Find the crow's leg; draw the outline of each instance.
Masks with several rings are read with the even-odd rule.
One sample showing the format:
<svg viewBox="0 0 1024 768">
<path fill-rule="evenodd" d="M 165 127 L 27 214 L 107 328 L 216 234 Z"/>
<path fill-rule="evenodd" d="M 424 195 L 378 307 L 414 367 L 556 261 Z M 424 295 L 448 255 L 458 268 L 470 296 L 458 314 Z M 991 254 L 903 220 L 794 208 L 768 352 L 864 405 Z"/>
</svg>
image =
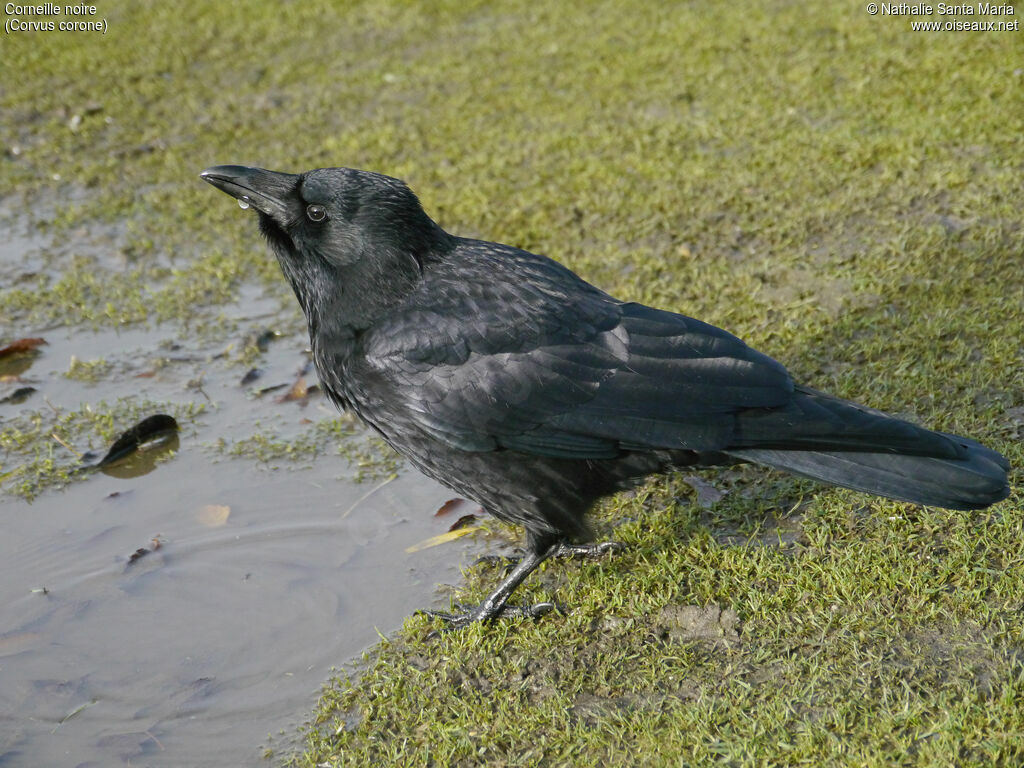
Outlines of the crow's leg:
<svg viewBox="0 0 1024 768">
<path fill-rule="evenodd" d="M 507 606 L 507 601 L 516 588 L 542 563 L 556 552 L 559 546 L 555 543 L 542 552 L 532 551 L 527 552 L 498 586 L 479 606 L 473 607 L 455 606 L 459 613 L 454 613 L 426 610 L 419 612 L 432 617 L 439 618 L 448 623 L 448 629 L 456 629 L 464 627 L 476 621 L 487 621 L 502 617 L 525 617 L 536 618 L 544 615 L 554 608 L 554 603 L 545 602 L 530 606 Z"/>
<path fill-rule="evenodd" d="M 553 557 L 599 557 L 607 553 L 620 551 L 625 548 L 621 543 L 612 541 L 582 545 L 530 536 L 527 551 L 519 558 L 496 556 L 475 561 L 503 562 L 510 569 L 501 583 L 478 607 L 455 606 L 458 613 L 425 610 L 420 612 L 432 617 L 439 618 L 448 623 L 448 629 L 457 629 L 467 626 L 475 621 L 489 621 L 497 618 L 516 617 L 539 618 L 555 608 L 552 602 L 544 602 L 529 606 L 508 606 L 507 601 L 516 588 L 540 565 L 546 560 Z"/>
</svg>

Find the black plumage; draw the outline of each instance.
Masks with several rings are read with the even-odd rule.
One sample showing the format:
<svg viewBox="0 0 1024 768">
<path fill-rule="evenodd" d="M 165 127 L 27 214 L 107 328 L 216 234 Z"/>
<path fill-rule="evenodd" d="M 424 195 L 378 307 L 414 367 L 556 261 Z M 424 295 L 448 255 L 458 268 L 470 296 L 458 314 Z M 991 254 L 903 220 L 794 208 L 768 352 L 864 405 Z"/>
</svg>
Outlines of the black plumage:
<svg viewBox="0 0 1024 768">
<path fill-rule="evenodd" d="M 509 246 L 449 235 L 428 217 L 407 185 L 396 179 L 353 169 L 320 169 L 297 175 L 222 165 L 203 172 L 202 178 L 259 211 L 259 223 L 306 315 L 317 370 L 326 392 L 341 407 L 353 411 L 417 468 L 502 519 L 525 526 L 528 554 L 483 605 L 448 619 L 457 624 L 513 613 L 538 614 L 543 608 L 512 608 L 505 601 L 525 576 L 550 555 L 590 550 L 572 544 L 589 538 L 585 514 L 598 498 L 674 467 L 751 461 L 885 497 L 954 509 L 980 509 L 1008 496 L 1007 463 L 1001 455 L 969 439 L 935 432 L 793 383 L 784 366 L 725 332 L 694 319 L 613 298 L 550 259 Z"/>
</svg>

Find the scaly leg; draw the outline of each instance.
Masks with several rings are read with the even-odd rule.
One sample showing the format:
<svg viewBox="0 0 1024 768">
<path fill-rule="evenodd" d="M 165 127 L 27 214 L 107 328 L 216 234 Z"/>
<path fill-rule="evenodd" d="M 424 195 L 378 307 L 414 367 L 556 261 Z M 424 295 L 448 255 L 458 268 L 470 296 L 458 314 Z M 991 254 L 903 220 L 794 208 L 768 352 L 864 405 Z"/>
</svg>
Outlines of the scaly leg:
<svg viewBox="0 0 1024 768">
<path fill-rule="evenodd" d="M 620 552 L 625 546 L 618 542 L 607 542 L 583 545 L 559 541 L 542 552 L 528 551 L 520 558 L 499 558 L 514 566 L 495 590 L 478 606 L 455 605 L 457 613 L 428 610 L 418 612 L 447 622 L 447 629 L 457 629 L 465 627 L 476 621 L 489 621 L 497 618 L 516 617 L 539 618 L 555 608 L 552 602 L 544 602 L 529 606 L 508 606 L 507 602 L 513 592 L 538 566 L 551 557 L 598 557 L 610 552 Z"/>
</svg>

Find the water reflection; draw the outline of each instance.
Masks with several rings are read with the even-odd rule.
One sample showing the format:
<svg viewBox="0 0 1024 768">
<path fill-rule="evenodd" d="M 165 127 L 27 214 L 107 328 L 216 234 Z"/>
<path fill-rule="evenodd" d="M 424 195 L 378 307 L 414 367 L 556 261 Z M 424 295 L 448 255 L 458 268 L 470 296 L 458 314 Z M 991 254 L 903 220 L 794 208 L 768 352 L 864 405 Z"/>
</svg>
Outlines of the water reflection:
<svg viewBox="0 0 1024 768">
<path fill-rule="evenodd" d="M 420 607 L 442 604 L 436 585 L 460 580 L 459 567 L 474 557 L 480 546 L 468 538 L 408 555 L 406 548 L 447 530 L 453 520 L 432 515 L 452 494 L 409 470 L 388 484 L 354 483 L 345 459 L 329 454 L 268 470 L 256 461 L 227 458 L 211 446 L 218 440 L 244 440 L 260 422 L 281 423 L 293 431 L 333 413 L 322 401 L 306 405 L 247 399 L 236 368 L 210 365 L 210 350 L 195 350 L 190 360 L 144 380 L 134 376 L 163 338 L 157 330 L 87 333 L 49 329 L 43 354 L 28 356 L 32 385 L 41 391 L 22 405 L 2 405 L 0 419 L 38 411 L 62 414 L 92 402 L 140 395 L 156 402 L 181 402 L 192 396 L 186 384 L 201 374 L 212 403 L 197 421 L 153 449 L 136 452 L 100 471 L 79 472 L 64 490 L 47 490 L 31 503 L 6 494 L 0 500 L 0 766 L 212 766 L 260 764 L 260 748 L 269 734 L 294 733 L 333 667 L 347 664 Z M 292 379 L 304 342 L 290 337 L 270 346 L 262 362 L 268 377 Z M 107 359 L 116 375 L 96 385 L 65 377 L 71 356 Z M 96 450 L 101 456 L 106 447 L 54 441 L 52 451 Z M 17 468 L 18 457 L 6 456 L 0 475 Z"/>
</svg>

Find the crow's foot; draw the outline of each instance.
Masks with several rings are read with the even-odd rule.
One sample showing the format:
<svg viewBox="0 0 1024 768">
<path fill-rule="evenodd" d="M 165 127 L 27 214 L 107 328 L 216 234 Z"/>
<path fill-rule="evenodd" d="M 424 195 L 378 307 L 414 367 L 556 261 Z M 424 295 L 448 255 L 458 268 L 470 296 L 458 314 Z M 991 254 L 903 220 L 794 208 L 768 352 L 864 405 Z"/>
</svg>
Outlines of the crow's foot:
<svg viewBox="0 0 1024 768">
<path fill-rule="evenodd" d="M 486 558 L 490 562 L 497 562 L 512 566 L 496 589 L 477 607 L 468 607 L 456 605 L 454 613 L 426 610 L 418 612 L 447 623 L 443 631 L 460 629 L 479 621 L 490 621 L 500 618 L 519 617 L 536 619 L 551 612 L 556 606 L 550 602 L 543 602 L 528 606 L 507 606 L 508 599 L 525 578 L 550 556 L 598 557 L 610 552 L 620 551 L 625 547 L 617 542 L 606 542 L 589 545 L 577 545 L 561 542 L 549 546 L 542 552 L 528 550 L 519 558 Z"/>
<path fill-rule="evenodd" d="M 430 610 L 421 610 L 416 613 L 442 620 L 446 625 L 439 631 L 444 632 L 465 628 L 477 621 L 488 621 L 507 618 L 540 618 L 556 608 L 553 602 L 543 602 L 532 605 L 504 605 L 496 607 L 489 606 L 486 601 L 478 606 L 466 606 L 459 604 L 454 605 L 454 613 Z M 437 636 L 438 631 L 436 630 L 427 636 Z"/>
<path fill-rule="evenodd" d="M 561 542 L 550 556 L 557 557 L 580 557 L 597 558 L 609 553 L 617 554 L 625 550 L 625 545 L 620 542 L 611 541 L 589 544 L 572 544 Z"/>
</svg>

